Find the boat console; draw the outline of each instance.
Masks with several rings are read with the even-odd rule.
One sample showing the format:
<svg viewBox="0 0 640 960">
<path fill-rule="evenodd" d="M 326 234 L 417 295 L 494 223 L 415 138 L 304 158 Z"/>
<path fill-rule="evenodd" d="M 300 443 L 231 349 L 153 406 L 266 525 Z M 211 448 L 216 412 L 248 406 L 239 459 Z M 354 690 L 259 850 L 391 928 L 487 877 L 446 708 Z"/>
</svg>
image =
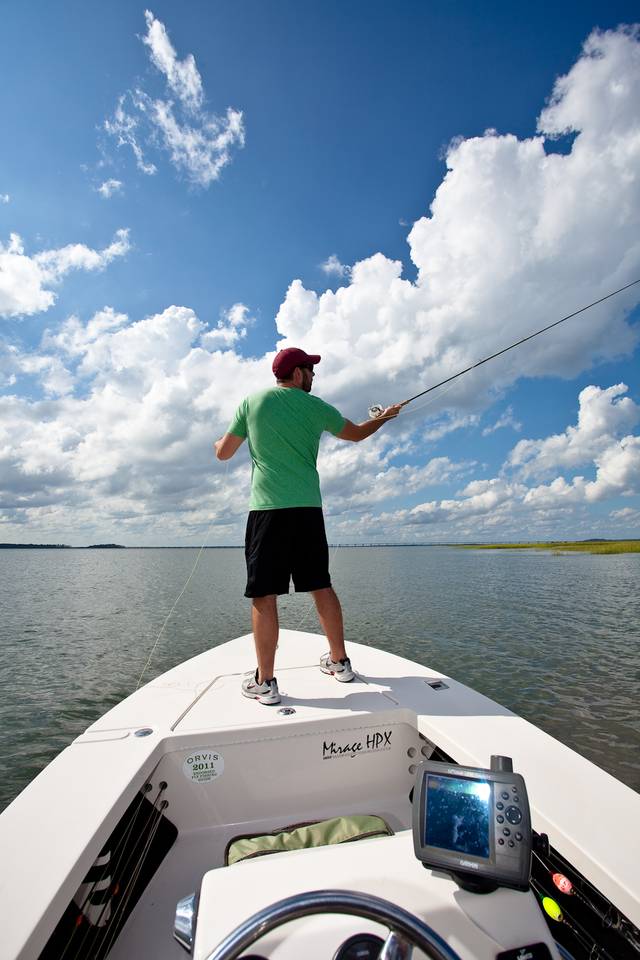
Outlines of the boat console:
<svg viewBox="0 0 640 960">
<path fill-rule="evenodd" d="M 547 960 L 560 956 L 529 887 L 531 825 L 524 778 L 512 772 L 509 758 L 493 757 L 490 770 L 426 761 L 418 766 L 413 796 L 413 830 L 402 830 L 395 835 L 261 856 L 205 873 L 199 894 L 182 900 L 178 908 L 177 939 L 199 960 L 232 960 L 241 956 L 255 960 L 271 957 L 286 960 L 303 957 L 333 960 L 375 960 L 379 957 L 409 958 L 413 949 L 438 960 Z"/>
</svg>

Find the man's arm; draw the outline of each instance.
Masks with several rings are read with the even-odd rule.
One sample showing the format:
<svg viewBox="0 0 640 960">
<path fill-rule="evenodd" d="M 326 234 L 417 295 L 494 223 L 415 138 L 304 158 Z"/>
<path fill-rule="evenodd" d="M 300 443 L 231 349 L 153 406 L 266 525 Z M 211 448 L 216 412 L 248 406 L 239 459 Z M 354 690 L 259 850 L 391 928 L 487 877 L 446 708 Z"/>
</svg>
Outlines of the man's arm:
<svg viewBox="0 0 640 960">
<path fill-rule="evenodd" d="M 346 419 L 343 429 L 335 436 L 340 439 L 356 442 L 362 441 L 376 432 L 389 420 L 398 416 L 401 408 L 402 404 L 395 404 L 388 407 L 381 413 L 379 417 L 365 421 L 359 424 L 355 424 Z"/>
<path fill-rule="evenodd" d="M 236 452 L 244 441 L 244 438 L 226 432 L 222 438 L 215 442 L 214 446 L 215 448 L 217 459 L 224 461 L 230 459 Z"/>
</svg>

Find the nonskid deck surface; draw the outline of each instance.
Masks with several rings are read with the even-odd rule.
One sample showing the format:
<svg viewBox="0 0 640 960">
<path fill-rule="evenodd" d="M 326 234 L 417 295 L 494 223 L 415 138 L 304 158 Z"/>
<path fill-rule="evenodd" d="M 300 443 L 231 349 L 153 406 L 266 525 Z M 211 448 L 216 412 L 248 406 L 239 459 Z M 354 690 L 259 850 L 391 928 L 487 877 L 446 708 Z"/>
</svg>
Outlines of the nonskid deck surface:
<svg viewBox="0 0 640 960">
<path fill-rule="evenodd" d="M 177 902 L 184 896 L 199 889 L 202 877 L 215 864 L 222 861 L 226 843 L 223 836 L 209 831 L 198 831 L 178 839 L 148 887 L 125 926 L 109 956 L 109 960 L 130 960 L 135 957 L 152 957 L 156 960 L 185 960 L 185 951 L 172 936 L 172 925 Z"/>
<path fill-rule="evenodd" d="M 319 665 L 320 657 L 328 649 L 324 637 L 287 630 L 282 630 L 276 660 L 276 672 L 282 700 L 274 709 L 242 696 L 240 687 L 243 677 L 255 671 L 255 656 L 251 634 L 215 647 L 157 677 L 97 720 L 79 740 L 99 739 L 101 735 L 114 736 L 116 732 L 143 726 L 161 727 L 177 733 L 201 729 L 235 726 L 250 727 L 271 723 L 281 718 L 280 707 L 295 707 L 296 721 L 326 718 L 346 711 L 368 713 L 386 709 L 398 699 L 393 697 L 392 684 L 401 681 L 407 665 L 415 669 L 416 665 L 373 648 L 353 643 L 353 665 L 357 675 L 354 681 L 344 684 L 321 672 Z M 419 672 L 434 679 L 442 677 L 440 673 L 419 668 Z M 379 699 L 390 695 L 390 700 Z"/>
<path fill-rule="evenodd" d="M 331 721 L 338 714 L 372 714 L 392 708 L 396 703 L 387 697 L 388 687 L 372 678 L 356 676 L 352 682 L 344 684 L 321 672 L 316 665 L 281 669 L 278 679 L 281 704 L 266 706 L 241 695 L 239 677 L 235 675 L 221 676 L 215 681 L 175 726 L 175 731 L 181 733 L 205 729 L 211 722 L 212 715 L 219 716 L 221 725 L 248 727 L 288 720 L 289 724 L 301 721 Z"/>
<path fill-rule="evenodd" d="M 108 712 L 91 726 L 84 736 L 89 738 L 146 725 L 166 728 L 175 733 L 232 726 L 251 727 L 280 722 L 282 707 L 294 707 L 296 722 L 342 716 L 345 710 L 354 713 L 372 713 L 400 703 L 394 687 L 402 698 L 403 684 L 414 685 L 419 693 L 430 692 L 424 685 L 424 679 L 438 680 L 444 677 L 437 671 L 428 670 L 375 648 L 351 643 L 353 666 L 357 676 L 351 683 L 343 684 L 319 670 L 320 656 L 328 649 L 325 637 L 282 630 L 276 660 L 276 671 L 282 702 L 274 707 L 268 707 L 242 696 L 240 689 L 242 678 L 256 669 L 252 635 L 248 635 L 215 647 L 159 676 Z M 496 704 L 481 698 L 494 712 L 509 713 Z"/>
</svg>

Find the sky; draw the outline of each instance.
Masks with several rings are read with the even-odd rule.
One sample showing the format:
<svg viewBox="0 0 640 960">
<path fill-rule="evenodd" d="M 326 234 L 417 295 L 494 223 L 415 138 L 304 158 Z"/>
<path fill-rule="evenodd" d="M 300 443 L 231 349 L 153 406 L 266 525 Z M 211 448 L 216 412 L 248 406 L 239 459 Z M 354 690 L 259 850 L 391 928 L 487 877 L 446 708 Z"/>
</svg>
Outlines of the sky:
<svg viewBox="0 0 640 960">
<path fill-rule="evenodd" d="M 276 350 L 293 345 L 321 355 L 313 390 L 354 422 L 364 421 L 370 404 L 399 402 L 640 277 L 640 18 L 633 2 L 478 2 L 231 0 L 137 5 L 130 0 L 5 3 L 0 3 L 0 542 L 195 546 L 241 544 L 248 506 L 250 467 L 246 446 L 228 463 L 217 462 L 212 449 L 244 395 L 272 384 L 271 363 Z M 431 543 L 640 537 L 640 283 L 405 407 L 399 418 L 359 445 L 324 436 L 318 460 L 330 543 Z"/>
</svg>

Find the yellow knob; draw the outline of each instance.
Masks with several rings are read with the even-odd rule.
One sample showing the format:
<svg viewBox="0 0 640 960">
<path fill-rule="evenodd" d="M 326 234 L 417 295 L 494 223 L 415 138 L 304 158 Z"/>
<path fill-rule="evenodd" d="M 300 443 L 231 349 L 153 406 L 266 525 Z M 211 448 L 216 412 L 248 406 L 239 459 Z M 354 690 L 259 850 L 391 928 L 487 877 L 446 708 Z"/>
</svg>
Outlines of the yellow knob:
<svg viewBox="0 0 640 960">
<path fill-rule="evenodd" d="M 556 901 L 549 897 L 544 897 L 542 900 L 542 904 L 545 911 L 552 919 L 558 922 L 563 922 L 563 914 L 560 907 Z"/>
</svg>

